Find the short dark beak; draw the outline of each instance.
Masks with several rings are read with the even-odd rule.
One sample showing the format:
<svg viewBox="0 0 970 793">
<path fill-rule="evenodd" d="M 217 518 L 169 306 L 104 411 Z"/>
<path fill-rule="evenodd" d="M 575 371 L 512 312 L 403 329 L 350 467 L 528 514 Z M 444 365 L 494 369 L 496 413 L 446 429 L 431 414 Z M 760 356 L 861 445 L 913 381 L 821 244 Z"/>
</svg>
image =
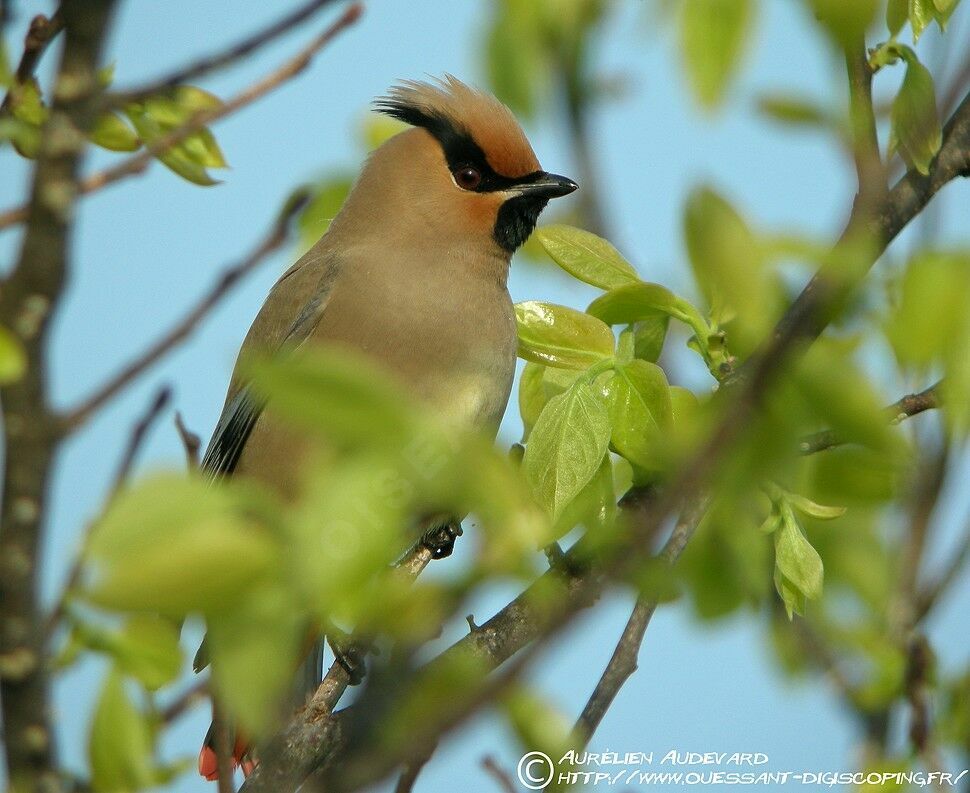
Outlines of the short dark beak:
<svg viewBox="0 0 970 793">
<path fill-rule="evenodd" d="M 539 172 L 534 179 L 516 185 L 515 190 L 521 194 L 541 198 L 550 199 L 565 196 L 576 190 L 578 186 L 576 182 L 564 176 L 543 172 Z"/>
</svg>

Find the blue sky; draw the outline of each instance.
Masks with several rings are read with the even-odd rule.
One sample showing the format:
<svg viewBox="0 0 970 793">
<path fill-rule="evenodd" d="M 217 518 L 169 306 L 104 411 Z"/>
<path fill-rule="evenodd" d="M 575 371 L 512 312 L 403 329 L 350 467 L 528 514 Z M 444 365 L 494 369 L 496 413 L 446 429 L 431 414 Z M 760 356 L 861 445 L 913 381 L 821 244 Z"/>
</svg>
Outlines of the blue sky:
<svg viewBox="0 0 970 793">
<path fill-rule="evenodd" d="M 73 404 L 175 321 L 232 261 L 251 247 L 294 185 L 360 159 L 354 133 L 370 100 L 396 80 L 450 72 L 471 82 L 482 81 L 480 29 L 490 10 L 486 0 L 423 2 L 384 0 L 370 4 L 361 22 L 320 55 L 308 71 L 266 99 L 219 124 L 214 131 L 232 167 L 221 186 L 200 190 L 156 166 L 145 175 L 87 198 L 80 207 L 69 295 L 56 321 L 51 375 L 57 405 Z M 840 102 L 842 68 L 810 27 L 798 3 L 765 1 L 753 45 L 725 113 L 703 116 L 686 94 L 672 36 L 656 27 L 642 0 L 615 0 L 617 8 L 600 49 L 600 72 L 628 77 L 630 95 L 597 107 L 593 123 L 596 159 L 613 240 L 647 278 L 690 292 L 679 218 L 689 189 L 707 181 L 728 196 L 760 228 L 795 230 L 830 238 L 838 232 L 854 189 L 844 155 L 822 136 L 770 127 L 753 112 L 753 97 L 764 90 L 793 90 L 833 104 Z M 604 721 L 590 748 L 619 751 L 756 751 L 768 754 L 772 770 L 835 770 L 856 766 L 854 725 L 824 683 L 793 684 L 776 669 L 755 618 L 741 615 L 713 626 L 698 624 L 685 604 L 660 608 L 649 630 L 637 671 Z M 84 523 L 96 514 L 132 424 L 160 383 L 171 383 L 187 424 L 206 438 L 215 423 L 238 345 L 273 281 L 294 257 L 286 251 L 248 278 L 180 349 L 164 359 L 70 443 L 58 463 L 44 581 L 45 598 L 56 592 Z M 276 18 L 283 4 L 241 0 L 175 1 L 124 4 L 109 46 L 119 87 L 150 78 Z M 628 615 L 627 595 L 608 596 L 546 652 L 536 684 L 571 717 L 580 711 Z M 495 789 L 478 765 L 485 753 L 512 769 L 520 753 L 501 722 L 486 714 L 445 742 L 417 785 L 422 792 Z M 98 690 L 101 667 L 94 661 L 67 675 L 56 690 L 63 752 L 73 766 L 83 764 L 87 715 Z M 966 576 L 928 628 L 945 665 L 970 661 L 966 636 L 970 583 Z M 584 307 L 592 293 L 566 276 L 517 263 L 509 283 L 514 300 L 543 299 Z M 325 18 L 201 85 L 227 97 L 282 61 L 325 23 Z M 548 121 L 527 129 L 544 168 L 571 174 L 570 149 L 557 124 Z M 168 419 L 152 433 L 138 471 L 181 465 L 183 451 Z M 970 185 L 949 185 L 940 209 L 943 238 L 968 243 L 965 221 Z M 28 174 L 27 166 L 7 149 L 0 152 L 0 207 L 17 202 Z M 175 728 L 166 748 L 194 754 L 209 718 L 200 708 Z M 939 516 L 944 547 L 967 521 L 969 495 L 949 502 Z M 480 622 L 492 614 L 512 593 L 490 592 L 473 610 Z M 0 234 L 0 265 L 6 267 L 16 253 L 18 233 Z M 967 7 L 953 19 L 953 39 L 967 41 L 970 30 Z M 514 441 L 520 431 L 514 409 L 503 424 L 502 443 Z M 20 24 L 49 3 L 19 2 Z M 187 792 L 209 789 L 191 774 L 173 789 Z M 111 163 L 116 156 L 101 152 L 88 161 L 88 169 Z M 703 388 L 701 374 L 686 365 L 679 376 Z M 919 51 L 931 51 L 935 29 L 927 33 Z"/>
</svg>

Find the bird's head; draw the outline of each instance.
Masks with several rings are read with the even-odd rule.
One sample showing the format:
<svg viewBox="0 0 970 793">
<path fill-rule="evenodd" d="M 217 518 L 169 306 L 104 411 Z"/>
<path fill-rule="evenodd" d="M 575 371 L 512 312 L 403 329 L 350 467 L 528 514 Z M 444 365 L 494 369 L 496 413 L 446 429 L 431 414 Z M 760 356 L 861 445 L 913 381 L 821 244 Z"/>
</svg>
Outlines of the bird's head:
<svg viewBox="0 0 970 793">
<path fill-rule="evenodd" d="M 377 110 L 415 127 L 392 138 L 372 154 L 357 186 L 366 193 L 406 206 L 407 221 L 421 225 L 421 233 L 435 233 L 460 242 L 470 240 L 487 243 L 507 258 L 533 232 L 539 215 L 550 199 L 569 194 L 578 187 L 571 179 L 542 170 L 529 142 L 510 110 L 495 98 L 448 75 L 436 83 L 405 81 L 374 102 Z M 385 203 L 385 214 L 394 209 Z"/>
</svg>

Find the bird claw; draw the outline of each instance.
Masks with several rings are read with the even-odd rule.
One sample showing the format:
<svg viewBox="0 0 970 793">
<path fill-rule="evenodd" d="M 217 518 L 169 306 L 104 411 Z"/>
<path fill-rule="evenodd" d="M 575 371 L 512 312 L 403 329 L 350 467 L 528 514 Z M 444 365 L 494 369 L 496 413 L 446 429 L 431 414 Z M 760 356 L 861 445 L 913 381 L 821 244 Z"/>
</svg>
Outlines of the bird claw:
<svg viewBox="0 0 970 793">
<path fill-rule="evenodd" d="M 456 521 L 451 521 L 445 524 L 431 528 L 423 535 L 422 542 L 431 552 L 433 559 L 440 559 L 448 557 L 453 553 L 456 539 L 463 534 L 460 523 Z"/>
</svg>

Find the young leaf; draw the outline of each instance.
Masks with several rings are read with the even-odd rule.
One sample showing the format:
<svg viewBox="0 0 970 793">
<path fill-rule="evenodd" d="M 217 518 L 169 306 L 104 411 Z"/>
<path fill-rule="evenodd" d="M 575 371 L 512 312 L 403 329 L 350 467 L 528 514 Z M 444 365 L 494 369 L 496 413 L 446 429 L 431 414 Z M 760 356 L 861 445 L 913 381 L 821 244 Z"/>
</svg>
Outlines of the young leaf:
<svg viewBox="0 0 970 793">
<path fill-rule="evenodd" d="M 82 594 L 94 603 L 111 609 L 155 611 L 177 617 L 190 612 L 212 612 L 232 604 L 239 592 L 273 568 L 278 561 L 278 549 L 265 532 L 237 512 L 230 489 L 185 476 L 165 475 L 152 477 L 120 494 L 94 529 L 88 550 L 89 558 L 96 563 L 97 577 Z"/>
<path fill-rule="evenodd" d="M 892 137 L 907 165 L 923 174 L 928 174 L 930 165 L 941 146 L 942 134 L 936 102 L 935 91 L 932 75 L 918 60 L 914 52 L 909 47 L 902 47 L 902 53 L 907 63 L 906 75 L 891 109 Z"/>
<path fill-rule="evenodd" d="M 280 586 L 266 587 L 256 586 L 242 595 L 233 608 L 208 620 L 207 642 L 212 657 L 212 679 L 216 691 L 231 713 L 251 735 L 262 735 L 278 715 L 282 698 L 293 679 L 293 672 L 299 661 L 297 654 L 306 632 L 305 618 Z"/>
<path fill-rule="evenodd" d="M 0 325 L 0 385 L 15 382 L 23 375 L 26 367 L 26 355 L 20 342 L 14 334 L 4 327 Z"/>
<path fill-rule="evenodd" d="M 657 362 L 661 356 L 669 325 L 670 316 L 666 313 L 658 310 L 634 323 L 634 353 L 635 357 L 651 362 Z"/>
<path fill-rule="evenodd" d="M 680 25 L 682 53 L 691 87 L 697 99 L 704 107 L 711 109 L 718 105 L 731 78 L 736 73 L 753 15 L 753 4 L 748 0 L 683 0 Z"/>
<path fill-rule="evenodd" d="M 796 126 L 812 126 L 819 127 L 824 126 L 831 121 L 826 111 L 813 101 L 792 95 L 786 95 L 772 94 L 759 97 L 758 104 L 759 111 L 774 120 L 784 124 Z"/>
<path fill-rule="evenodd" d="M 530 361 L 526 363 L 521 375 L 519 386 L 518 401 L 521 416 L 524 428 L 523 443 L 527 441 L 529 434 L 548 400 L 543 385 L 543 375 L 547 367 Z"/>
<path fill-rule="evenodd" d="M 821 520 L 831 520 L 840 517 L 846 513 L 847 508 L 839 506 L 829 506 L 820 504 L 805 497 L 792 493 L 787 493 L 786 497 L 793 508 L 806 515 Z"/>
<path fill-rule="evenodd" d="M 551 399 L 544 409 L 532 431 L 523 460 L 524 471 L 538 502 L 556 519 L 563 509 L 593 478 L 606 452 L 610 437 L 610 421 L 607 409 L 590 385 L 580 380 L 564 393 Z"/>
<path fill-rule="evenodd" d="M 121 676 L 115 669 L 108 674 L 93 716 L 89 738 L 89 759 L 92 775 L 92 789 L 98 793 L 120 793 L 142 789 L 153 784 L 152 753 L 152 742 L 150 729 L 145 716 L 136 709 L 127 696 Z"/>
<path fill-rule="evenodd" d="M 896 36 L 902 29 L 908 19 L 908 12 L 909 0 L 888 0 L 886 12 L 886 24 L 891 36 Z"/>
<path fill-rule="evenodd" d="M 762 265 L 763 253 L 759 242 L 740 214 L 721 196 L 710 188 L 701 188 L 692 193 L 685 208 L 684 221 L 685 240 L 692 270 L 716 320 L 723 322 L 736 315 L 746 341 L 760 341 L 762 333 L 774 314 L 774 296 L 769 290 Z"/>
<path fill-rule="evenodd" d="M 183 659 L 179 641 L 179 631 L 174 621 L 154 615 L 136 615 L 129 619 L 122 632 L 115 653 L 119 668 L 139 681 L 149 690 L 156 690 L 176 679 L 181 669 Z"/>
<path fill-rule="evenodd" d="M 641 468 L 652 470 L 658 467 L 657 443 L 661 432 L 669 426 L 672 419 L 672 410 L 669 386 L 665 374 L 660 367 L 642 360 L 636 360 L 617 367 L 603 387 L 612 427 L 611 440 L 616 451 Z"/>
<path fill-rule="evenodd" d="M 854 0 L 847 2 L 840 0 L 810 0 L 811 7 L 817 19 L 831 37 L 842 46 L 850 45 L 864 35 L 875 16 L 879 0 Z"/>
<path fill-rule="evenodd" d="M 936 16 L 937 10 L 934 4 L 934 0 L 909 0 L 908 5 L 908 14 L 911 27 L 913 34 L 913 42 L 917 42 L 927 26 L 929 26 Z"/>
<path fill-rule="evenodd" d="M 518 325 L 518 355 L 526 360 L 561 368 L 584 369 L 613 355 L 615 339 L 610 328 L 597 318 L 564 306 L 536 301 L 528 301 L 515 305 L 515 312 Z"/>
<path fill-rule="evenodd" d="M 639 281 L 636 270 L 608 241 L 592 233 L 567 225 L 551 225 L 538 228 L 536 235 L 549 256 L 562 268 L 581 281 L 603 289 L 609 289 Z"/>
<path fill-rule="evenodd" d="M 654 318 L 659 311 L 668 314 L 676 314 L 678 299 L 672 292 L 659 284 L 643 282 L 637 282 L 614 288 L 594 300 L 587 308 L 587 313 L 610 325 L 631 323 Z"/>
<path fill-rule="evenodd" d="M 787 506 L 782 506 L 782 526 L 774 532 L 775 544 L 776 565 L 781 574 L 808 599 L 816 599 L 821 595 L 823 582 L 823 563 L 817 552 L 804 535 Z"/>
<path fill-rule="evenodd" d="M 113 113 L 104 113 L 98 117 L 93 128 L 89 134 L 89 139 L 97 145 L 109 150 L 130 152 L 138 149 L 141 143 L 137 135 L 120 117 Z"/>
</svg>

